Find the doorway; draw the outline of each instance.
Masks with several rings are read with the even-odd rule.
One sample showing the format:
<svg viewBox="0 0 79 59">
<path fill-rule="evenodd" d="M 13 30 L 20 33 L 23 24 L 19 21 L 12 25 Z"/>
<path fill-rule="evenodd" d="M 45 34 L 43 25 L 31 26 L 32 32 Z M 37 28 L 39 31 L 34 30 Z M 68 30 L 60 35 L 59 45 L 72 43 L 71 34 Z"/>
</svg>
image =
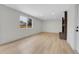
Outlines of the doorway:
<svg viewBox="0 0 79 59">
<path fill-rule="evenodd" d="M 64 11 L 64 17 L 62 17 L 62 32 L 59 33 L 60 39 L 67 40 L 67 11 Z"/>
</svg>

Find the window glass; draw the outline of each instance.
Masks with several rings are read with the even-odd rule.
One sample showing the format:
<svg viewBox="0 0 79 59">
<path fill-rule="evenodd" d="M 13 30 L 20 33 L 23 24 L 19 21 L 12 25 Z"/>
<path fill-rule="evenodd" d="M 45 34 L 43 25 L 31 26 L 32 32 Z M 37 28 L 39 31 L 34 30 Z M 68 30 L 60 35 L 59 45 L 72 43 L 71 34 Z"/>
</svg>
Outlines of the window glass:
<svg viewBox="0 0 79 59">
<path fill-rule="evenodd" d="M 32 28 L 32 19 L 22 16 L 20 16 L 20 28 Z"/>
</svg>

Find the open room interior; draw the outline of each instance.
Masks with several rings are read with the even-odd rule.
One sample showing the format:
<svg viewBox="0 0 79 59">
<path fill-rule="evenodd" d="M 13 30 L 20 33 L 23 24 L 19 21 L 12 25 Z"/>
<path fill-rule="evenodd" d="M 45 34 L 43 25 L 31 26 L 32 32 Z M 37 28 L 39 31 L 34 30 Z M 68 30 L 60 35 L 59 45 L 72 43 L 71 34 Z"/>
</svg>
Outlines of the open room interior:
<svg viewBox="0 0 79 59">
<path fill-rule="evenodd" d="M 61 54 L 78 53 L 79 51 L 78 35 L 79 35 L 77 32 L 78 32 L 78 27 L 77 27 L 79 20 L 78 22 L 79 5 L 71 4 L 4 4 L 2 5 L 1 3 L 0 8 L 0 16 L 1 14 L 0 19 L 0 53 L 3 54 L 55 54 L 53 53 L 58 54 L 56 53 Z"/>
</svg>

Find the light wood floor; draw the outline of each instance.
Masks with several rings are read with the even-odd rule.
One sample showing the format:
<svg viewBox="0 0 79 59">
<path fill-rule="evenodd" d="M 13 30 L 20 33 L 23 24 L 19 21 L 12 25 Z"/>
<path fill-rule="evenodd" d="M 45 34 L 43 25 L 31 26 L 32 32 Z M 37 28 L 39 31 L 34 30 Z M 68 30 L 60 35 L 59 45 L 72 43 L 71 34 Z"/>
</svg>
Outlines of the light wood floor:
<svg viewBox="0 0 79 59">
<path fill-rule="evenodd" d="M 36 35 L 34 35 L 25 39 L 19 40 L 15 42 L 0 46 L 0 53 L 2 53 L 6 54 L 4 53 L 9 54 L 17 54 L 24 53 L 22 54 L 26 53 L 24 54 L 28 53 L 32 53 L 43 54 L 47 54 L 52 53 L 50 54 L 55 53 L 62 53 L 60 54 L 65 53 L 73 53 L 72 49 L 71 48 L 65 40 L 63 40 L 59 39 L 59 35 L 55 33 L 40 33 Z"/>
</svg>

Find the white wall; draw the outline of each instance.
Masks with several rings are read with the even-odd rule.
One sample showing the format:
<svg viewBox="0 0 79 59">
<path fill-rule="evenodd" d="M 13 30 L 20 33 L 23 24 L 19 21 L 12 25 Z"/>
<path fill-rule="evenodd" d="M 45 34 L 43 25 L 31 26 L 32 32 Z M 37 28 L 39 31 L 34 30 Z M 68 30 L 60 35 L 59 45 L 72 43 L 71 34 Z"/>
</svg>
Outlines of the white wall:
<svg viewBox="0 0 79 59">
<path fill-rule="evenodd" d="M 67 42 L 69 43 L 73 50 L 75 50 L 75 40 L 76 42 L 75 33 L 75 27 L 76 23 L 75 25 L 76 21 L 76 6 L 74 5 L 72 5 L 68 11 L 68 25 L 67 23 L 68 26 L 67 31 L 68 29 L 67 36 Z"/>
<path fill-rule="evenodd" d="M 7 42 L 9 42 L 17 39 L 23 37 L 31 35 L 37 33 L 41 32 L 41 20 L 35 19 L 35 18 L 24 14 L 24 13 L 11 9 L 4 6 L 0 5 L 0 37 L 1 35 L 0 40 L 0 44 Z M 33 20 L 33 28 L 31 29 L 20 29 L 19 26 L 19 19 L 20 15 L 23 15 L 27 17 L 31 17 Z"/>
<path fill-rule="evenodd" d="M 60 20 L 45 20 L 47 21 L 43 21 L 43 32 L 50 32 L 57 33 L 62 32 L 62 21 Z M 62 19 L 62 18 L 61 17 L 61 19 Z"/>
<path fill-rule="evenodd" d="M 28 36 L 33 34 L 38 33 L 42 31 L 42 28 L 43 28 L 43 31 L 46 32 L 57 32 L 57 33 L 61 31 L 61 22 L 59 21 L 46 21 L 43 23 L 43 27 L 40 27 L 42 26 L 42 21 L 30 16 L 26 15 L 25 14 L 11 9 L 6 7 L 0 6 L 0 44 L 11 41 L 15 40 L 22 37 Z M 67 38 L 67 40 L 69 44 L 70 44 L 74 51 L 75 47 L 75 18 L 76 20 L 75 14 L 76 10 L 75 9 L 75 5 L 72 5 L 70 9 L 68 11 L 68 29 L 67 27 L 68 30 L 67 35 L 68 33 Z M 27 17 L 31 17 L 33 20 L 33 28 L 31 29 L 21 29 L 17 26 L 19 26 L 19 16 L 22 15 L 23 15 Z"/>
<path fill-rule="evenodd" d="M 52 32 L 56 33 L 61 32 L 61 21 L 55 20 L 47 21 L 43 21 L 35 18 L 31 16 L 29 16 L 23 13 L 10 8 L 8 8 L 2 5 L 0 5 L 0 16 L 1 14 L 0 19 L 0 44 L 8 42 L 13 41 L 20 38 L 31 35 L 36 33 L 43 32 Z M 22 17 L 22 15 L 27 17 L 31 17 L 33 20 L 33 28 L 31 29 L 23 29 L 19 28 L 19 20 L 20 14 Z"/>
<path fill-rule="evenodd" d="M 77 17 L 76 12 L 77 14 L 76 10 L 77 12 L 76 7 L 76 5 L 71 5 L 69 9 L 67 10 L 68 12 L 68 22 L 67 26 L 68 24 L 67 31 L 67 40 L 68 44 L 72 47 L 73 50 L 76 50 L 76 31 L 75 33 L 76 21 Z M 61 32 L 61 23 L 62 25 L 61 21 L 57 21 L 59 20 L 55 21 L 44 21 L 43 24 L 43 31 L 48 32 L 55 32 L 56 33 Z M 63 13 L 64 15 L 64 12 Z"/>
</svg>

